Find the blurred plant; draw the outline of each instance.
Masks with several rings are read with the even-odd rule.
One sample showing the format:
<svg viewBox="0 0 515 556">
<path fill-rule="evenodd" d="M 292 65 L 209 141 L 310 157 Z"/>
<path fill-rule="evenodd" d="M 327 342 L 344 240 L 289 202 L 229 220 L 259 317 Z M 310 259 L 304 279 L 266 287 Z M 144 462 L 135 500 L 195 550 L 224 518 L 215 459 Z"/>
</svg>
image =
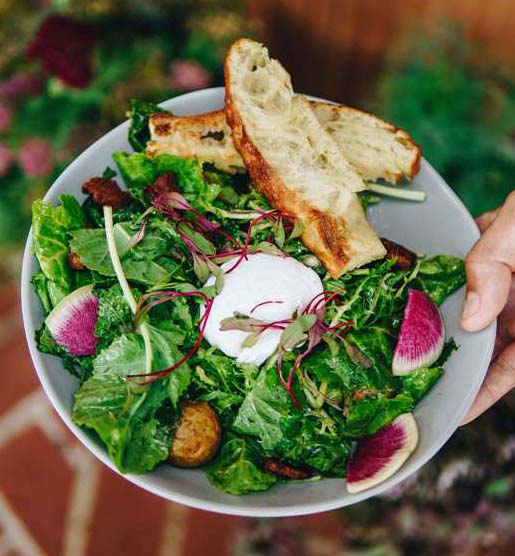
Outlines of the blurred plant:
<svg viewBox="0 0 515 556">
<path fill-rule="evenodd" d="M 429 35 L 412 37 L 400 52 L 392 59 L 379 88 L 375 104 L 376 110 L 386 118 L 407 129 L 421 146 L 426 157 L 447 180 L 474 215 L 498 206 L 514 187 L 513 176 L 515 172 L 515 75 L 510 75 L 490 62 L 484 61 L 477 45 L 472 45 L 456 25 L 442 23 Z"/>
<path fill-rule="evenodd" d="M 28 231 L 31 199 L 43 193 L 69 161 L 97 137 L 123 119 L 131 98 L 136 97 L 152 101 L 161 101 L 181 92 L 223 83 L 222 61 L 227 45 L 238 36 L 253 34 L 252 25 L 245 16 L 242 0 L 200 0 L 193 2 L 186 0 L 29 0 L 23 3 L 4 0 L 0 2 L 0 16 L 3 24 L 0 33 L 0 255 L 10 252 L 19 245 Z M 0 261 L 12 260 L 0 256 Z"/>
</svg>

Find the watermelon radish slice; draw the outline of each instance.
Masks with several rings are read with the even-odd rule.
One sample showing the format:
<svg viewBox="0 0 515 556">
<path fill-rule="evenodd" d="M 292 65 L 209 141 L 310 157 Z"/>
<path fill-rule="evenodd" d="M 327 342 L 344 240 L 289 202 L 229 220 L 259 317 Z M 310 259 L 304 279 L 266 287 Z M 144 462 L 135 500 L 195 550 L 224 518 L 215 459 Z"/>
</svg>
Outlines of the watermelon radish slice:
<svg viewBox="0 0 515 556">
<path fill-rule="evenodd" d="M 44 321 L 55 342 L 68 350 L 71 355 L 82 356 L 95 354 L 97 340 L 94 334 L 94 329 L 98 316 L 99 300 L 93 293 L 93 285 L 88 285 L 75 290 L 63 299 L 51 312 Z"/>
<path fill-rule="evenodd" d="M 359 440 L 357 447 L 350 459 L 347 466 L 347 489 L 349 493 L 356 493 L 375 486 L 387 479 L 399 469 L 414 451 L 418 442 L 418 431 L 415 419 L 411 413 L 406 413 L 397 417 L 393 422 L 372 435 Z"/>
<path fill-rule="evenodd" d="M 445 334 L 444 321 L 438 308 L 428 295 L 420 291 L 411 289 L 408 294 L 408 299 L 392 363 L 392 370 L 394 375 L 403 375 L 422 367 L 429 367 L 436 361 L 442 352 L 444 346 Z"/>
</svg>

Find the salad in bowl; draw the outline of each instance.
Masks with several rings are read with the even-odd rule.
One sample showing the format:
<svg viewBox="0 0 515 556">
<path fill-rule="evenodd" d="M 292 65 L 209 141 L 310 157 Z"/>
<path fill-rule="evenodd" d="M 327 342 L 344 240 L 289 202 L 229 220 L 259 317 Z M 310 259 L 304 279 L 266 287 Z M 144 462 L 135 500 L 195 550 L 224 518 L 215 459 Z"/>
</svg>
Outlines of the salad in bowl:
<svg viewBox="0 0 515 556">
<path fill-rule="evenodd" d="M 445 324 L 439 306 L 466 281 L 460 257 L 443 254 L 426 256 L 378 235 L 365 218 L 366 208 L 385 194 L 410 201 L 423 199 L 424 193 L 385 184 L 413 178 L 420 166 L 420 152 L 406 133 L 366 113 L 297 97 L 263 47 L 247 39 L 234 44 L 227 58 L 225 111 L 181 117 L 149 103 L 133 101 L 129 139 L 135 152 L 113 151 L 111 166 L 81 183 L 82 197 L 61 193 L 58 205 L 42 200 L 34 202 L 32 240 L 39 268 L 30 279 L 45 315 L 35 339 L 39 351 L 60 357 L 64 366 L 76 379 L 70 418 L 100 442 L 121 474 L 144 474 L 160 467 L 201 468 L 212 486 L 232 496 L 269 490 L 285 483 L 313 483 L 325 478 L 345 479 L 349 493 L 364 492 L 391 477 L 415 451 L 420 436 L 414 409 L 444 374 L 444 365 L 458 345 L 445 335 Z"/>
</svg>

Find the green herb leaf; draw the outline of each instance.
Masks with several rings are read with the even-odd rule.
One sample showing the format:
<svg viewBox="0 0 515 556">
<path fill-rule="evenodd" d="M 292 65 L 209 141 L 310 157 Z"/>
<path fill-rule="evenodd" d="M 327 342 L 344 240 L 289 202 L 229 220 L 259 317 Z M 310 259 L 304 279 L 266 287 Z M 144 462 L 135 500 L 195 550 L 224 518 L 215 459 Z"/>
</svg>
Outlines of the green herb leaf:
<svg viewBox="0 0 515 556">
<path fill-rule="evenodd" d="M 307 333 L 315 324 L 318 318 L 313 314 L 304 314 L 306 315 L 301 315 L 294 319 L 285 329 L 281 334 L 280 347 L 285 351 L 291 351 L 303 343 L 307 338 Z"/>
</svg>

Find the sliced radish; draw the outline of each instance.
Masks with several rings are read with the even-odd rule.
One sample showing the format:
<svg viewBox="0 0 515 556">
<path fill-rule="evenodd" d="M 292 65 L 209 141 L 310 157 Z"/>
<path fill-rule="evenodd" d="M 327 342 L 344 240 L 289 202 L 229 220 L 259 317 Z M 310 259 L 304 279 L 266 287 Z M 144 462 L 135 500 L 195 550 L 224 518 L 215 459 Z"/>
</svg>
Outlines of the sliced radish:
<svg viewBox="0 0 515 556">
<path fill-rule="evenodd" d="M 397 417 L 393 422 L 372 435 L 360 440 L 354 453 L 347 464 L 347 489 L 349 493 L 356 493 L 375 486 L 388 478 L 398 470 L 415 450 L 418 442 L 418 431 L 415 419 L 411 413 L 406 413 Z"/>
<path fill-rule="evenodd" d="M 51 312 L 47 317 L 45 323 L 53 338 L 59 345 L 65 348 L 73 355 L 82 356 L 95 354 L 97 340 L 94 334 L 94 329 L 98 316 L 99 300 L 93 293 L 93 285 L 88 285 L 75 290 L 63 299 Z"/>
<path fill-rule="evenodd" d="M 442 352 L 444 346 L 445 334 L 444 321 L 438 308 L 428 295 L 420 291 L 412 289 L 408 294 L 408 299 L 392 363 L 392 370 L 394 375 L 403 375 L 422 367 L 429 367 L 436 361 Z"/>
</svg>

